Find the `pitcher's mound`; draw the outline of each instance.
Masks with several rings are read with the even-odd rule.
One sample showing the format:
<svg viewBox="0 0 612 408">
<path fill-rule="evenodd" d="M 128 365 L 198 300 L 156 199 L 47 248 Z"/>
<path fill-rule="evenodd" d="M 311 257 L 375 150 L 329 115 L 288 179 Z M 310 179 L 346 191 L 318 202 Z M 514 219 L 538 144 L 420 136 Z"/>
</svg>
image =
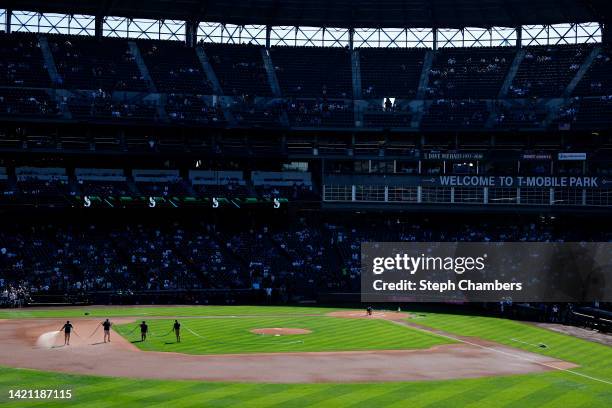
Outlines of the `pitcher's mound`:
<svg viewBox="0 0 612 408">
<path fill-rule="evenodd" d="M 251 333 L 265 335 L 296 335 L 309 334 L 313 331 L 299 328 L 258 328 L 250 330 Z"/>
</svg>

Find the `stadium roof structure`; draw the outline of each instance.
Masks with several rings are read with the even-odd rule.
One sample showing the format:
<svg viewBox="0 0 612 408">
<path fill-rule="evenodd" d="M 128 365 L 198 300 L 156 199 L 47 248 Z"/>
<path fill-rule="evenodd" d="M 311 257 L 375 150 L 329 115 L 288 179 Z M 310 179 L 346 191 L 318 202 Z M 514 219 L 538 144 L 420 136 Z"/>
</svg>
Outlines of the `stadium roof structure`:
<svg viewBox="0 0 612 408">
<path fill-rule="evenodd" d="M 240 25 L 307 26 L 345 28 L 365 28 L 420 27 L 424 28 L 513 27 L 524 25 L 594 22 L 610 22 L 612 4 L 611 0 L 247 0 L 243 1 L 231 0 L 0 0 L 0 7 L 15 10 L 24 10 L 48 13 L 83 14 L 87 15 L 193 21 L 206 21 Z"/>
</svg>

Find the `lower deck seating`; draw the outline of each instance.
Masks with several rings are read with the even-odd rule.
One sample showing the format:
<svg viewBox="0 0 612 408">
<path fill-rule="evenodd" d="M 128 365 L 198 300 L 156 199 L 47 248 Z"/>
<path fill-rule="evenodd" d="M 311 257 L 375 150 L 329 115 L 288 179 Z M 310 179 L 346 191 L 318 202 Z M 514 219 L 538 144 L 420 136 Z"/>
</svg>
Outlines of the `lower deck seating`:
<svg viewBox="0 0 612 408">
<path fill-rule="evenodd" d="M 58 104 L 43 90 L 24 89 L 14 88 L 0 88 L 0 115 L 18 116 L 43 117 L 52 118 L 60 115 L 60 110 Z"/>
<path fill-rule="evenodd" d="M 482 128 L 488 117 L 488 111 L 486 105 L 483 101 L 463 100 L 454 101 L 441 100 L 433 102 L 422 118 L 421 127 L 425 129 L 446 129 L 451 130 L 457 128 L 463 129 L 478 128 Z"/>
</svg>

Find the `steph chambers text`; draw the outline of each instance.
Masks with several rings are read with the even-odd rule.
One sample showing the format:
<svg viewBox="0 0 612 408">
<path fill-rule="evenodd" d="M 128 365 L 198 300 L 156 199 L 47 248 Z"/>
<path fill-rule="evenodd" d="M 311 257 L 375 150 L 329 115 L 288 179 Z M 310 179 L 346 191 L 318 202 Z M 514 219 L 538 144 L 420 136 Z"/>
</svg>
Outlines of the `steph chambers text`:
<svg viewBox="0 0 612 408">
<path fill-rule="evenodd" d="M 502 282 L 498 280 L 491 282 L 475 282 L 471 280 L 465 280 L 453 281 L 449 280 L 442 282 L 434 282 L 427 280 L 411 281 L 413 280 L 401 280 L 393 282 L 389 282 L 382 280 L 375 280 L 373 283 L 373 289 L 376 291 L 407 291 L 438 292 L 442 293 L 450 291 L 521 291 L 524 285 L 520 282 Z"/>
</svg>

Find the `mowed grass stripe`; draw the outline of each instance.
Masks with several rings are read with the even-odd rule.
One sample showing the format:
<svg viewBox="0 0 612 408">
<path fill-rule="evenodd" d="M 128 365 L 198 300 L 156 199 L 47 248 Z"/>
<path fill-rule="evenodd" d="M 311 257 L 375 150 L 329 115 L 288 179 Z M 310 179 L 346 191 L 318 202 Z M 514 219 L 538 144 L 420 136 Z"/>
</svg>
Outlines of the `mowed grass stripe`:
<svg viewBox="0 0 612 408">
<path fill-rule="evenodd" d="M 460 384 L 455 382 L 436 382 L 427 387 L 423 387 L 424 392 L 415 391 L 413 384 L 409 384 L 403 389 L 398 391 L 392 395 L 386 395 L 387 399 L 383 398 L 380 402 L 380 407 L 391 408 L 401 408 L 409 406 L 418 406 L 423 407 L 434 402 L 446 399 L 464 391 L 468 388 L 473 387 L 473 384 L 469 383 Z"/>
<path fill-rule="evenodd" d="M 332 384 L 321 384 L 321 386 L 313 389 L 309 392 L 283 402 L 271 405 L 267 408 L 286 408 L 309 407 L 314 406 L 319 407 L 330 406 L 325 402 L 336 395 L 350 392 L 350 390 L 341 387 L 337 388 Z"/>
<path fill-rule="evenodd" d="M 311 394 L 318 393 L 325 389 L 332 393 L 338 387 L 342 387 L 341 385 L 321 384 L 277 384 L 277 390 L 266 395 L 258 395 L 245 401 L 244 402 L 245 406 L 264 407 L 268 408 L 271 407 L 295 404 L 295 400 L 303 398 Z"/>
<path fill-rule="evenodd" d="M 544 388 L 550 384 L 546 380 L 536 376 L 512 376 L 496 379 L 496 381 L 501 384 L 494 389 L 498 390 L 493 394 L 487 388 L 487 396 L 477 401 L 470 401 L 464 406 L 471 408 L 489 408 L 495 406 L 500 406 L 506 403 L 511 403 L 536 391 L 540 388 Z"/>
<path fill-rule="evenodd" d="M 327 405 L 342 408 L 346 408 L 358 406 L 365 406 L 374 407 L 381 396 L 387 394 L 394 392 L 406 385 L 404 384 L 396 383 L 395 385 L 391 384 L 387 387 L 377 387 L 370 384 L 360 384 L 356 386 L 340 384 L 335 386 L 336 389 L 342 388 L 351 390 L 348 392 L 336 393 L 334 388 L 334 395 L 335 396 L 325 401 Z"/>
<path fill-rule="evenodd" d="M 189 393 L 195 391 L 197 387 L 193 383 L 185 382 L 177 382 L 174 387 L 161 386 L 148 389 L 143 387 L 133 388 L 123 393 L 117 394 L 113 401 L 112 406 L 120 407 L 125 405 L 127 401 L 131 401 L 148 406 L 149 407 L 160 404 L 162 405 L 168 401 Z"/>
<path fill-rule="evenodd" d="M 53 375 L 49 378 L 37 378 L 37 380 L 24 382 L 22 378 L 17 384 L 19 389 L 45 389 L 72 390 L 72 399 L 68 400 L 34 399 L 26 401 L 20 400 L 13 400 L 17 405 L 21 405 L 25 402 L 26 406 L 36 407 L 39 406 L 45 407 L 50 406 L 61 405 L 67 401 L 71 404 L 93 407 L 98 404 L 107 405 L 111 402 L 113 396 L 117 393 L 131 389 L 137 386 L 138 381 L 130 379 L 107 379 L 103 378 L 99 383 L 95 384 L 91 383 L 84 385 L 82 379 L 87 380 L 87 377 L 77 377 L 60 375 L 60 379 Z M 29 377 L 28 372 L 25 377 Z"/>
<path fill-rule="evenodd" d="M 173 405 L 179 406 L 179 407 L 191 405 L 190 399 L 196 401 L 199 405 L 197 406 L 202 406 L 202 401 L 206 401 L 206 406 L 212 406 L 210 401 L 221 400 L 246 391 L 245 387 L 252 391 L 256 390 L 256 387 L 247 387 L 253 384 L 242 384 L 215 383 L 189 382 L 191 386 L 190 390 L 184 390 L 179 393 L 174 392 L 174 397 L 168 399 L 167 401 L 172 401 Z M 179 402 L 184 400 L 184 403 Z"/>
<path fill-rule="evenodd" d="M 552 399 L 557 397 L 561 394 L 568 392 L 565 390 L 560 390 L 554 383 L 549 385 L 538 389 L 531 393 L 513 401 L 512 403 L 504 405 L 508 407 L 515 406 L 522 406 L 528 403 L 529 404 L 540 407 Z"/>
<path fill-rule="evenodd" d="M 140 336 L 139 328 L 128 335 L 138 325 L 132 324 L 115 326 L 115 330 L 143 350 L 154 351 L 167 351 L 191 354 L 217 354 L 271 352 L 330 351 L 405 349 L 419 349 L 449 343 L 447 339 L 378 319 L 345 319 L 330 317 L 264 317 L 243 319 L 181 319 L 181 343 L 176 343 L 174 333 L 168 333 L 172 327 L 173 320 L 158 319 L 148 321 L 151 332 L 146 342 L 139 342 Z M 312 334 L 284 336 L 260 335 L 251 333 L 252 328 L 301 328 L 311 330 Z"/>
<path fill-rule="evenodd" d="M 367 394 L 363 394 L 365 398 L 361 400 L 357 399 L 358 395 L 354 397 L 351 396 L 352 402 L 346 408 L 362 408 L 384 406 L 399 401 L 404 401 L 407 396 L 411 396 L 413 398 L 418 398 L 418 395 L 431 391 L 423 386 L 417 389 L 408 384 L 399 383 L 394 386 L 390 385 L 387 389 L 383 388 L 384 392 L 377 392 L 377 385 L 365 385 L 365 390 L 369 392 Z"/>
<path fill-rule="evenodd" d="M 164 395 L 166 398 L 156 403 L 147 402 L 147 408 L 167 408 L 171 400 L 173 405 L 179 405 L 185 407 L 194 406 L 201 407 L 201 403 L 196 399 L 194 397 L 200 387 L 198 384 L 190 384 L 188 387 L 180 389 L 180 391 L 170 390 L 166 391 Z M 122 402 L 111 405 L 114 407 L 120 408 L 126 406 L 126 402 Z M 138 399 L 139 404 L 143 402 L 142 399 Z"/>
<path fill-rule="evenodd" d="M 232 392 L 216 398 L 206 400 L 206 407 L 226 407 L 236 403 L 238 401 L 247 402 L 259 395 L 263 386 L 262 384 L 236 384 L 236 387 L 231 387 Z"/>
<path fill-rule="evenodd" d="M 589 393 L 578 392 L 570 387 L 562 387 L 558 382 L 554 380 L 554 376 L 548 376 L 549 382 L 540 381 L 535 378 L 526 380 L 524 388 L 530 391 L 512 396 L 507 401 L 499 400 L 506 407 L 512 407 L 524 405 L 528 403 L 542 407 L 546 405 L 553 407 L 556 406 L 566 406 L 558 400 L 559 398 L 567 394 L 572 394 L 577 398 L 584 400 L 590 399 Z"/>
<path fill-rule="evenodd" d="M 275 385 L 268 385 L 265 391 L 264 395 L 257 395 L 244 402 L 244 406 L 268 407 L 283 403 L 294 399 L 301 395 L 303 395 L 307 392 L 317 392 L 318 387 L 314 390 L 305 391 L 300 394 L 297 392 L 287 392 L 286 388 Z"/>
<path fill-rule="evenodd" d="M 127 382 L 123 381 L 112 381 L 113 385 L 115 382 L 124 383 L 121 387 L 110 386 L 110 382 L 105 386 L 95 387 L 99 389 L 86 394 L 87 393 L 79 393 L 79 396 L 75 397 L 74 400 L 83 406 L 89 408 L 104 408 L 108 407 L 115 402 L 121 400 L 126 400 L 125 396 L 129 391 L 142 386 L 138 381 L 127 380 Z M 138 402 L 141 398 L 133 397 L 128 400 L 132 400 L 134 402 Z M 149 393 L 151 390 L 141 388 L 142 393 Z M 156 394 L 160 392 L 158 388 L 152 389 Z M 176 387 L 180 387 L 179 383 Z M 103 398 L 106 394 L 107 398 Z"/>
<path fill-rule="evenodd" d="M 9 389 L 24 389 L 39 390 L 43 389 L 72 390 L 73 396 L 72 402 L 77 402 L 81 395 L 86 395 L 89 397 L 91 390 L 99 390 L 101 387 L 79 387 L 78 396 L 74 386 L 79 384 L 79 382 L 75 383 L 69 380 L 73 378 L 65 374 L 59 373 L 49 377 L 40 372 L 31 370 L 24 369 L 22 370 L 14 370 L 16 375 L 10 376 L 11 382 L 8 386 L 0 385 L 0 390 L 4 389 L 5 392 L 0 393 L 0 401 L 5 401 L 11 403 L 11 400 L 8 400 L 8 395 Z M 28 401 L 28 406 L 45 406 L 53 400 L 37 400 L 33 399 Z M 131 379 L 126 382 L 118 382 L 114 383 L 115 387 L 119 388 L 127 386 Z M 7 369 L 0 369 L 0 377 L 4 377 L 4 373 Z M 23 378 L 28 378 L 27 382 L 23 382 Z"/>
<path fill-rule="evenodd" d="M 137 379 L 125 379 L 122 381 L 106 381 L 97 386 L 85 388 L 81 387 L 77 389 L 66 384 L 66 388 L 73 388 L 73 400 L 77 402 L 94 401 L 102 401 L 107 398 L 107 404 L 111 402 L 116 397 L 142 386 Z"/>
<path fill-rule="evenodd" d="M 450 406 L 460 406 L 462 407 L 472 402 L 486 398 L 489 394 L 488 390 L 482 387 L 477 383 L 472 383 L 470 387 L 465 387 L 460 391 L 447 396 L 441 399 L 429 402 L 425 407 L 430 408 L 436 408 Z"/>
</svg>

